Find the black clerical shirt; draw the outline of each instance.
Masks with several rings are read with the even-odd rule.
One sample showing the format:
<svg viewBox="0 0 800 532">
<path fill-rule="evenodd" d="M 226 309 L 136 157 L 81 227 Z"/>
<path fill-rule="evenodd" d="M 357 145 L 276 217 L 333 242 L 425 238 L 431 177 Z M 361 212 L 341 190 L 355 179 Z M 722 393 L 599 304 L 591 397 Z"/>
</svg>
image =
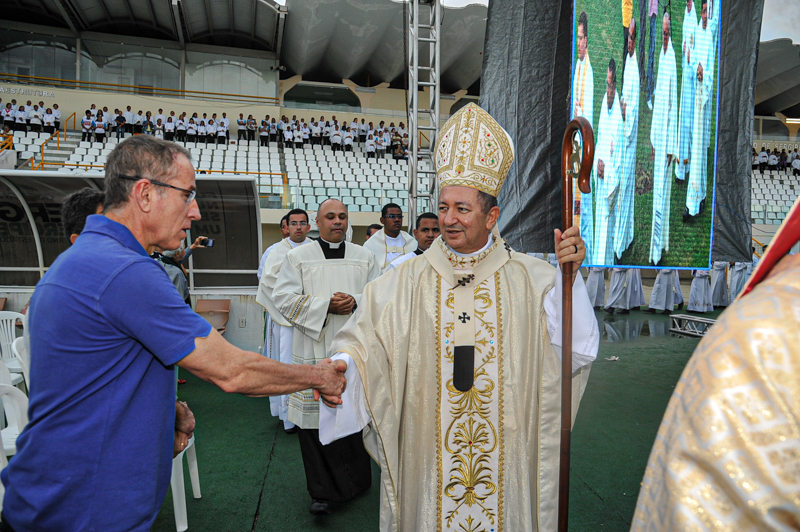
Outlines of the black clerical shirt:
<svg viewBox="0 0 800 532">
<path fill-rule="evenodd" d="M 345 256 L 345 241 L 343 241 L 339 244 L 338 248 L 333 248 L 329 243 L 320 238 L 319 237 L 318 242 L 321 248 L 326 259 L 343 259 Z"/>
</svg>

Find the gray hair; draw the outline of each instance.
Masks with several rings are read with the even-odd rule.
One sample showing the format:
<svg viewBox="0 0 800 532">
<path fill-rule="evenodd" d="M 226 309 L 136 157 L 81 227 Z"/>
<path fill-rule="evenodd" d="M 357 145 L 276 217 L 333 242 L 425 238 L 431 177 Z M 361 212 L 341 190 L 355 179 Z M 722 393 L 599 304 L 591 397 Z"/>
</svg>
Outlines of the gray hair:
<svg viewBox="0 0 800 532">
<path fill-rule="evenodd" d="M 137 135 L 120 142 L 108 156 L 105 167 L 105 194 L 104 209 L 108 211 L 127 203 L 136 181 L 119 178 L 123 176 L 145 178 L 167 183 L 176 177 L 177 169 L 174 163 L 178 157 L 184 156 L 191 162 L 191 155 L 189 151 L 175 143 L 158 139 L 150 135 Z"/>
<path fill-rule="evenodd" d="M 163 255 L 170 258 L 175 259 L 177 255 L 184 252 L 185 250 L 185 242 L 182 241 L 180 247 L 174 250 L 171 250 L 162 252 Z"/>
</svg>

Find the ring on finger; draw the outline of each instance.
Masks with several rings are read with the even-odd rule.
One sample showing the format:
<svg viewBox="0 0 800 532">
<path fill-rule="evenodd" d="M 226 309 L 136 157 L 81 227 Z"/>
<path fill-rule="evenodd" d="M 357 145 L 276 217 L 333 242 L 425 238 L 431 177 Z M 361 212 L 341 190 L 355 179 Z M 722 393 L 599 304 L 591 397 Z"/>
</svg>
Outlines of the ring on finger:
<svg viewBox="0 0 800 532">
<path fill-rule="evenodd" d="M 579 253 L 578 252 L 578 246 L 576 245 L 574 245 L 575 249 L 575 254 Z"/>
</svg>

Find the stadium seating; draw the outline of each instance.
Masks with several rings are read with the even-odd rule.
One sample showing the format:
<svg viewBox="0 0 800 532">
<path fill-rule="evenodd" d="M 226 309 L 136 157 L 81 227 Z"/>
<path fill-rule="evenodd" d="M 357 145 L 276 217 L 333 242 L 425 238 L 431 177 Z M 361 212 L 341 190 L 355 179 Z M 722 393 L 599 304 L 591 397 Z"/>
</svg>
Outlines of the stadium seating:
<svg viewBox="0 0 800 532">
<path fill-rule="evenodd" d="M 753 224 L 780 225 L 800 193 L 800 178 L 783 171 L 768 170 L 763 174 L 755 171 L 752 176 L 751 193 L 751 220 Z"/>
</svg>

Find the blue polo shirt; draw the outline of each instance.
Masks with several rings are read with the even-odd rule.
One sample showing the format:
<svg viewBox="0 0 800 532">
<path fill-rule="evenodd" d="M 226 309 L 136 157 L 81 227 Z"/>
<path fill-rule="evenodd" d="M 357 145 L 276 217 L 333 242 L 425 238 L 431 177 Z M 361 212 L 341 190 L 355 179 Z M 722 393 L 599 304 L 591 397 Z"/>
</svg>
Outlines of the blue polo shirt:
<svg viewBox="0 0 800 532">
<path fill-rule="evenodd" d="M 36 287 L 29 310 L 31 349 L 29 423 L 16 442 L 18 450 L 1 476 L 6 489 L 2 517 L 17 531 L 149 531 L 165 497 L 170 480 L 175 416 L 174 364 L 194 350 L 196 337 L 207 337 L 212 327 L 185 304 L 163 268 L 149 256 L 126 227 L 101 215 L 89 216 L 81 236 L 72 247 L 60 255 Z"/>
</svg>

